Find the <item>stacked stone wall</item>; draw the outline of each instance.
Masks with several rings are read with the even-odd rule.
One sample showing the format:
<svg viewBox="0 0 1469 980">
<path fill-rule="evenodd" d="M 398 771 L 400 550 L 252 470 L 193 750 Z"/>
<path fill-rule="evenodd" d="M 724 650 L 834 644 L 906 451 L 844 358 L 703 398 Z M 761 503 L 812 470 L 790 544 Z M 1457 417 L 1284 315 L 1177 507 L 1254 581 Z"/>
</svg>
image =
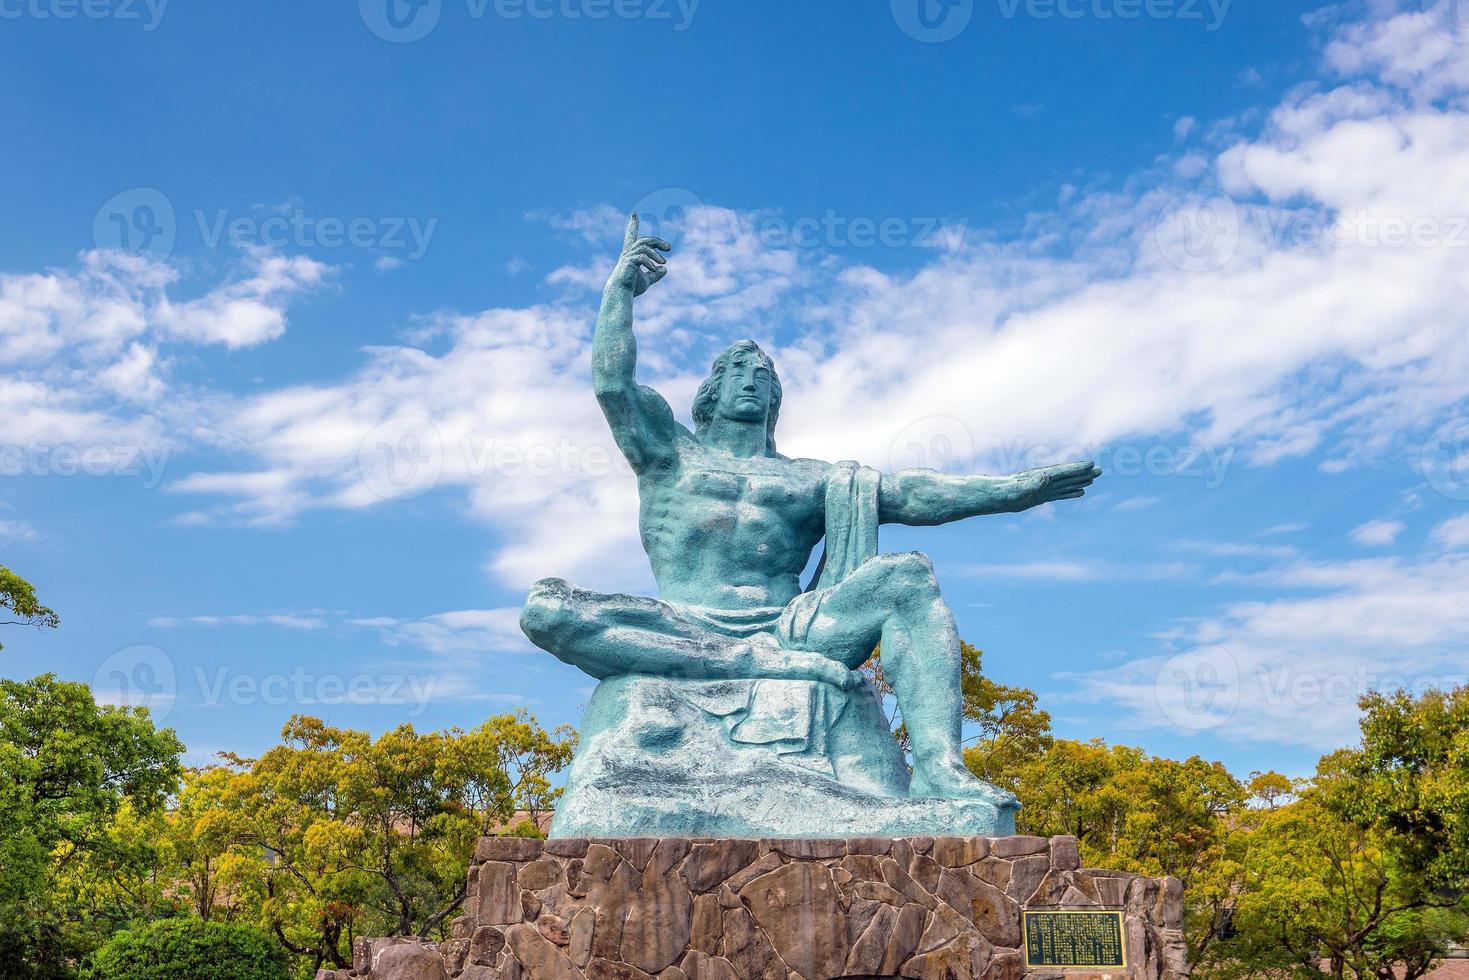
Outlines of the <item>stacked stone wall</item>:
<svg viewBox="0 0 1469 980">
<path fill-rule="evenodd" d="M 820 980 L 902 977 L 930 980 L 1029 978 L 1033 980 L 1176 980 L 1187 975 L 1182 934 L 1182 885 L 1177 881 L 1081 867 L 1074 838 L 865 838 L 837 840 L 560 839 L 483 838 L 469 873 L 465 914 L 453 922 L 452 938 L 435 944 L 402 939 L 357 940 L 351 971 L 322 971 L 317 980 Z M 1026 969 L 1021 914 L 1026 909 L 1120 909 L 1128 963 L 1125 969 Z"/>
</svg>

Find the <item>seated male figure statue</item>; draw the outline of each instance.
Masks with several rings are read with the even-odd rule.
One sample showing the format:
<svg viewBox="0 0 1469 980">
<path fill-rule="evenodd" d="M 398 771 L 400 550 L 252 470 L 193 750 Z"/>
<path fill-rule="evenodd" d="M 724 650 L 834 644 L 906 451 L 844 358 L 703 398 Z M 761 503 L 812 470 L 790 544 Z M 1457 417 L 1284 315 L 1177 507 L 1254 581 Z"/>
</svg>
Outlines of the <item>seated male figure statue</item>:
<svg viewBox="0 0 1469 980">
<path fill-rule="evenodd" d="M 752 341 L 740 341 L 720 355 L 695 398 L 693 432 L 678 422 L 663 397 L 636 382 L 633 300 L 665 276 L 668 242 L 640 235 L 635 213 L 628 223 L 624 247 L 605 289 L 594 339 L 594 390 L 618 445 L 638 477 L 641 537 L 659 588 L 659 599 L 591 593 L 548 578 L 533 587 L 521 623 L 534 643 L 602 681 L 627 676 L 685 682 L 704 711 L 739 719 L 761 714 L 751 695 L 739 692 L 737 708 L 722 707 L 734 681 L 754 681 L 778 702 L 771 719 L 734 725 L 731 746 L 773 744 L 797 755 L 814 751 L 804 731 L 786 730 L 790 687 L 767 682 L 806 682 L 794 690 L 802 711 L 815 712 L 803 691 L 826 685 L 832 699 L 867 694 L 859 668 L 881 642 L 881 661 L 906 725 L 911 746 L 911 775 L 872 777 L 880 792 L 919 798 L 974 800 L 1013 812 L 1013 797 L 973 777 L 961 756 L 960 648 L 954 620 L 926 556 L 918 553 L 876 554 L 876 524 L 938 525 L 977 515 L 1018 512 L 1047 502 L 1080 497 L 1100 472 L 1090 461 L 1049 467 L 1008 477 L 949 475 L 922 468 L 890 474 L 777 454 L 773 437 L 782 391 L 772 360 Z M 627 753 L 678 745 L 682 734 L 675 700 L 648 694 L 629 707 L 630 689 L 595 697 L 582 736 L 594 738 L 628 712 L 639 713 L 647 731 L 600 763 L 578 759 L 555 833 L 566 837 L 568 828 L 618 835 L 585 812 L 619 805 L 613 790 L 595 805 L 572 798 L 578 793 L 666 778 L 658 772 L 629 775 Z M 849 761 L 850 781 L 835 762 L 836 781 L 860 782 L 887 762 L 862 762 L 861 739 L 821 750 Z M 676 823 L 693 833 L 746 832 L 779 835 L 787 828 L 775 823 Z M 803 591 L 799 576 L 824 536 L 827 550 L 820 582 Z M 860 816 L 835 821 L 837 829 L 912 829 L 913 821 L 863 823 Z M 840 706 L 820 708 L 827 722 L 841 714 Z M 852 510 L 837 524 L 832 509 Z M 672 768 L 702 764 L 674 758 Z M 956 832 L 943 826 L 918 832 Z M 838 534 L 866 542 L 832 540 Z"/>
</svg>

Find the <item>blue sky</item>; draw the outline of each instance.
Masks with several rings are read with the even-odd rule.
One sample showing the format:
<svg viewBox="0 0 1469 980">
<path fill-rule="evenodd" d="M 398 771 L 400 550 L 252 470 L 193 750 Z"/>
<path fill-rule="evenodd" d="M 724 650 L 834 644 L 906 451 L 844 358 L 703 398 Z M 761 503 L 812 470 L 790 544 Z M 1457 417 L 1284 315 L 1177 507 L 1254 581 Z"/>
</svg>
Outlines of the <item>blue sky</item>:
<svg viewBox="0 0 1469 980">
<path fill-rule="evenodd" d="M 636 540 L 634 485 L 615 459 L 590 394 L 587 354 L 597 295 L 633 206 L 676 245 L 673 273 L 638 309 L 644 373 L 683 412 L 713 353 L 747 335 L 774 352 L 787 392 L 779 444 L 789 454 L 1000 473 L 1086 454 L 1108 470 L 1086 501 L 949 528 L 884 531 L 884 549 L 929 551 L 960 624 L 997 680 L 1036 687 L 1062 734 L 1305 774 L 1320 753 L 1353 739 L 1356 697 L 1368 687 L 1463 683 L 1469 626 L 1469 101 L 1469 16 L 1450 0 L 1313 5 L 1252 0 L 994 0 L 782 3 L 673 0 L 391 0 L 330 4 L 0 0 L 0 195 L 9 232 L 0 238 L 0 560 L 29 577 L 64 619 L 57 633 L 5 632 L 5 676 L 53 670 L 115 700 L 149 703 L 204 762 L 213 750 L 259 751 L 297 710 L 356 727 L 467 725 L 522 704 L 546 723 L 576 723 L 589 681 L 520 638 L 515 613 L 529 581 L 553 574 L 605 591 L 652 589 Z"/>
</svg>

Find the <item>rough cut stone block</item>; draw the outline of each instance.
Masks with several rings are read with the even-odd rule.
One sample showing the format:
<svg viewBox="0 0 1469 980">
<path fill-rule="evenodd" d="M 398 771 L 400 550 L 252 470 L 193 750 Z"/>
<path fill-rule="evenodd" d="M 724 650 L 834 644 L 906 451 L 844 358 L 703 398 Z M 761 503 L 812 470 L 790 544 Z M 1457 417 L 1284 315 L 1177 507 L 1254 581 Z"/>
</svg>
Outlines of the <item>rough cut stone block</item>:
<svg viewBox="0 0 1469 980">
<path fill-rule="evenodd" d="M 990 853 L 1000 858 L 1011 859 L 1026 856 L 1046 853 L 1049 849 L 1049 842 L 1047 838 L 1027 836 L 1012 836 L 994 839 L 991 843 Z"/>
<path fill-rule="evenodd" d="M 787 966 L 807 979 L 840 977 L 848 951 L 848 939 L 844 913 L 840 907 L 838 890 L 829 870 L 820 864 L 793 863 L 754 879 L 740 890 L 740 896 Z"/>
<path fill-rule="evenodd" d="M 989 839 L 969 837 L 941 837 L 933 839 L 932 848 L 932 858 L 941 865 L 951 868 L 963 867 L 974 863 L 987 857 L 989 853 Z"/>
<path fill-rule="evenodd" d="M 820 859 L 839 858 L 847 854 L 847 842 L 839 839 L 816 839 L 779 839 L 768 841 L 769 848 L 791 858 L 800 859 Z"/>
<path fill-rule="evenodd" d="M 758 843 L 752 840 L 723 840 L 693 844 L 683 866 L 683 874 L 690 890 L 695 893 L 707 892 L 717 887 L 736 873 L 754 862 L 758 853 Z"/>
<path fill-rule="evenodd" d="M 483 923 L 491 925 L 504 925 L 521 921 L 523 912 L 519 889 L 516 884 L 514 865 L 506 862 L 489 862 L 479 866 L 479 890 L 478 919 Z"/>
<path fill-rule="evenodd" d="M 448 975 L 442 958 L 436 952 L 416 943 L 410 943 L 393 946 L 383 951 L 376 959 L 373 969 L 374 978 L 380 977 L 384 980 L 447 980 Z"/>
<path fill-rule="evenodd" d="M 1073 836 L 1057 836 L 1050 839 L 1050 848 L 1051 866 L 1058 870 L 1073 871 L 1080 868 L 1080 858 L 1077 839 Z"/>
<path fill-rule="evenodd" d="M 475 859 L 479 861 L 527 862 L 534 859 L 540 855 L 544 842 L 536 839 L 509 837 L 481 837 L 476 845 Z"/>
<path fill-rule="evenodd" d="M 927 980 L 1094 980 L 1089 972 L 1025 969 L 1021 922 L 1024 908 L 1088 907 L 1122 911 L 1129 967 L 1112 980 L 1185 980 L 1187 948 L 1181 931 L 1183 887 L 1179 881 L 1080 867 L 1074 838 L 945 838 L 820 840 L 645 838 L 528 842 L 515 838 L 488 838 L 477 847 L 464 914 L 452 924 L 453 938 L 437 944 L 398 938 L 354 941 L 352 970 L 324 971 L 320 980 L 820 980 L 897 977 Z"/>
</svg>

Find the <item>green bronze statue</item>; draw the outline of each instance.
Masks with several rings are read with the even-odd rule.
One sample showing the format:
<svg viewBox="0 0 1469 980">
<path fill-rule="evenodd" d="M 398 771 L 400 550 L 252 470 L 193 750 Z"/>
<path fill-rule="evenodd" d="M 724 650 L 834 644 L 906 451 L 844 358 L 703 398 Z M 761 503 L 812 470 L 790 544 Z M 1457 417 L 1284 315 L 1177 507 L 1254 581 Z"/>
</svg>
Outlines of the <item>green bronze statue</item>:
<svg viewBox="0 0 1469 980">
<path fill-rule="evenodd" d="M 951 475 L 920 468 L 886 475 L 856 464 L 787 458 L 776 451 L 774 434 L 783 392 L 773 362 L 753 341 L 739 341 L 718 357 L 695 399 L 692 431 L 677 421 L 666 400 L 635 380 L 634 301 L 666 275 L 668 242 L 639 234 L 639 217 L 631 215 L 621 255 L 605 288 L 594 341 L 593 380 L 596 397 L 639 483 L 641 536 L 659 589 L 659 598 L 593 593 L 550 578 L 533 586 L 521 621 L 535 644 L 600 680 L 582 726 L 583 740 L 553 826 L 553 836 L 714 836 L 816 837 L 1013 832 L 1014 797 L 973 777 L 961 760 L 960 638 L 929 561 L 922 553 L 878 554 L 877 527 L 883 523 L 930 526 L 1080 497 L 1100 472 L 1090 461 L 1054 466 L 1005 477 Z M 910 736 L 911 772 L 896 747 L 874 692 L 857 671 L 880 641 L 882 663 Z M 815 580 L 803 587 L 799 576 L 824 538 L 824 554 Z"/>
</svg>

